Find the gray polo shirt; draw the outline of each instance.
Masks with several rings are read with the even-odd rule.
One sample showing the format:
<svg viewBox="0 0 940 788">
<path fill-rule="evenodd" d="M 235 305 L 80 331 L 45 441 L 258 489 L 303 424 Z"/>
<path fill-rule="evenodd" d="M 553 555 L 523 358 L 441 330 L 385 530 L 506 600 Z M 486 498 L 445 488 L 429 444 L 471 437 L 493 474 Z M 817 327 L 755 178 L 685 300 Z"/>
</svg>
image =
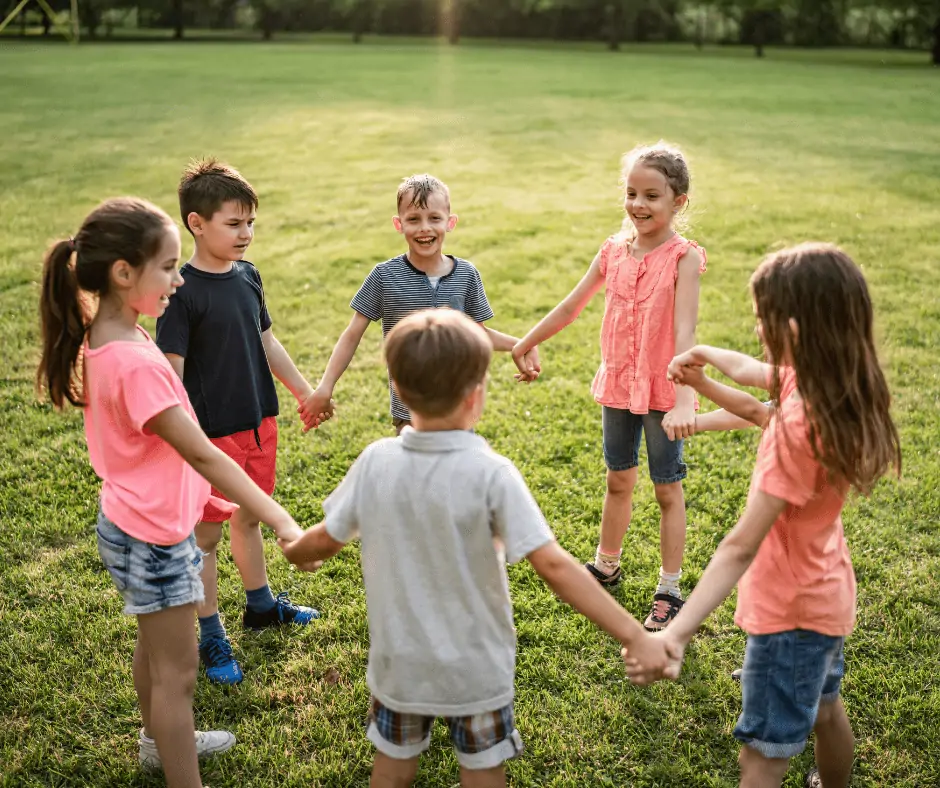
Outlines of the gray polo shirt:
<svg viewBox="0 0 940 788">
<path fill-rule="evenodd" d="M 399 438 L 381 440 L 368 446 L 324 505 L 326 531 L 340 543 L 360 538 L 371 646 L 366 680 L 375 698 L 394 711 L 437 716 L 466 716 L 499 709 L 512 702 L 516 642 L 505 563 L 515 563 L 554 538 L 517 468 L 509 460 L 492 451 L 481 437 L 466 431 L 419 432 L 407 427 Z"/>
</svg>

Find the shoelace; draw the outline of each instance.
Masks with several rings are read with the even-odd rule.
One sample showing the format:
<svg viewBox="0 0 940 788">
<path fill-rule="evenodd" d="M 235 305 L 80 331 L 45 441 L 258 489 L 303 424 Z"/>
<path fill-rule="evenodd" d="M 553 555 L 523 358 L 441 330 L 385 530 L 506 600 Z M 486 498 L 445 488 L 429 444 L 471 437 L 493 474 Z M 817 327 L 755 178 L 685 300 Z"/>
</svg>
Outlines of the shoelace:
<svg viewBox="0 0 940 788">
<path fill-rule="evenodd" d="M 659 623 L 666 621 L 670 610 L 670 604 L 664 600 L 656 600 L 653 605 L 652 616 L 653 620 Z"/>
<path fill-rule="evenodd" d="M 227 663 L 233 660 L 233 652 L 230 644 L 226 639 L 220 638 L 212 638 L 205 646 L 209 661 L 214 665 L 218 665 L 221 663 Z"/>
<path fill-rule="evenodd" d="M 290 611 L 293 615 L 292 617 L 302 614 L 301 607 L 291 602 L 287 592 L 280 592 L 276 598 L 276 602 L 279 618 L 283 621 L 287 612 Z"/>
</svg>

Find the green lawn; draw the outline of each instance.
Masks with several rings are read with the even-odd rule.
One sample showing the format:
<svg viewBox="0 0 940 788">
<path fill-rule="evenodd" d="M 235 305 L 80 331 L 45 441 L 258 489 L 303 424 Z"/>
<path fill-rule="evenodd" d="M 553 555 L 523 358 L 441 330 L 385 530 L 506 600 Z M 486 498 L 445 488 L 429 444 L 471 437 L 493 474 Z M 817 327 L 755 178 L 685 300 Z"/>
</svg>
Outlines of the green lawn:
<svg viewBox="0 0 940 788">
<path fill-rule="evenodd" d="M 74 232 L 84 215 L 103 197 L 126 193 L 148 197 L 175 214 L 175 183 L 188 157 L 214 153 L 233 163 L 253 182 L 261 197 L 257 239 L 249 255 L 263 271 L 277 335 L 313 380 L 349 316 L 348 301 L 372 265 L 402 250 L 390 222 L 398 180 L 428 169 L 448 182 L 461 221 L 448 246 L 480 267 L 501 331 L 523 332 L 577 282 L 600 243 L 621 224 L 617 159 L 635 143 L 664 137 L 685 146 L 693 165 L 692 236 L 709 249 L 709 269 L 703 283 L 699 339 L 756 353 L 747 276 L 766 251 L 809 238 L 839 242 L 863 265 L 875 296 L 880 339 L 905 450 L 904 479 L 882 483 L 870 500 L 852 501 L 844 518 L 859 581 L 859 624 L 848 646 L 844 696 L 859 739 L 854 786 L 940 786 L 940 578 L 940 414 L 938 261 L 940 245 L 940 75 L 908 56 L 855 53 L 841 57 L 773 53 L 764 61 L 659 47 L 611 55 L 597 48 L 443 46 L 394 41 L 347 43 L 53 46 L 0 42 L 0 395 L 0 786 L 157 786 L 136 768 L 137 712 L 130 675 L 134 628 L 95 553 L 93 530 L 98 483 L 87 461 L 79 413 L 58 414 L 36 402 L 32 384 L 37 353 L 37 282 L 42 252 L 50 239 Z M 742 658 L 744 638 L 732 624 L 733 602 L 725 603 L 693 643 L 681 682 L 638 690 L 625 682 L 616 644 L 559 602 L 526 564 L 510 569 L 519 639 L 516 711 L 527 752 L 508 768 L 514 786 L 736 786 L 736 745 L 730 734 L 739 709 L 739 691 L 728 675 Z M 323 610 L 323 619 L 304 633 L 248 635 L 240 631 L 241 585 L 226 548 L 220 561 L 222 609 L 247 674 L 243 686 L 226 692 L 200 680 L 196 696 L 198 726 L 231 728 L 241 742 L 231 754 L 203 768 L 207 786 L 365 786 L 372 754 L 365 736 L 367 628 L 357 549 L 348 549 L 315 576 L 292 572 L 268 542 L 272 586 Z M 582 560 L 592 556 L 604 493 L 599 410 L 590 397 L 602 303 L 597 298 L 579 322 L 543 348 L 544 378 L 529 388 L 514 385 L 508 358 L 497 359 L 481 433 L 521 468 L 562 544 Z M 379 329 L 373 326 L 337 392 L 341 415 L 319 432 L 305 436 L 283 388 L 278 497 L 302 523 L 316 523 L 323 501 L 365 444 L 390 432 Z M 687 587 L 693 584 L 743 506 L 756 445 L 755 433 L 698 437 L 689 442 Z M 617 597 L 637 617 L 646 614 L 658 563 L 658 513 L 648 479 L 643 479 L 626 545 L 626 579 Z M 459 779 L 455 759 L 439 729 L 419 774 L 419 785 L 449 788 Z M 785 785 L 796 788 L 810 752 L 795 760 Z"/>
</svg>

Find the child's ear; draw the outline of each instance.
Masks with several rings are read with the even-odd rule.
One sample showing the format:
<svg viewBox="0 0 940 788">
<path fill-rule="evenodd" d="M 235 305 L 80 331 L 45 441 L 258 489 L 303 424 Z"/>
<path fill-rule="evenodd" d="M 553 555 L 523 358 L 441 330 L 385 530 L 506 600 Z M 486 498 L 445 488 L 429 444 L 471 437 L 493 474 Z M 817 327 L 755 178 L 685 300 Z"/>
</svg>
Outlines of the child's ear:
<svg viewBox="0 0 940 788">
<path fill-rule="evenodd" d="M 134 270 L 132 266 L 125 260 L 119 258 L 112 266 L 110 272 L 110 277 L 113 284 L 120 288 L 127 287 L 133 282 Z"/>
<path fill-rule="evenodd" d="M 400 217 L 396 215 L 392 217 L 392 221 L 393 225 L 398 233 L 403 233 L 402 223 Z"/>
<path fill-rule="evenodd" d="M 188 227 L 193 234 L 197 236 L 202 234 L 204 230 L 204 220 L 197 212 L 190 212 L 187 217 L 186 220 Z"/>
<path fill-rule="evenodd" d="M 457 225 L 458 221 L 458 216 L 455 214 L 451 214 L 448 219 L 447 227 L 447 231 L 453 231 Z"/>
<path fill-rule="evenodd" d="M 674 212 L 677 213 L 684 208 L 688 201 L 688 194 L 683 194 L 677 196 L 674 201 Z"/>
</svg>

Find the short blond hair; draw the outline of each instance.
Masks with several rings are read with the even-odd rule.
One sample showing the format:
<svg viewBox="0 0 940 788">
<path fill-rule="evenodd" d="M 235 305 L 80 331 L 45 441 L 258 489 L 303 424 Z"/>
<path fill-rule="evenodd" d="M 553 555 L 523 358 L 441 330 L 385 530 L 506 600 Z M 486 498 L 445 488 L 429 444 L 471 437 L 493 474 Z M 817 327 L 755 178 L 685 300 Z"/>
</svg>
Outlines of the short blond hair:
<svg viewBox="0 0 940 788">
<path fill-rule="evenodd" d="M 462 312 L 444 308 L 423 310 L 410 315 L 397 324 L 389 333 L 385 342 L 385 353 L 390 376 L 400 398 L 409 409 L 421 415 L 432 417 L 444 416 L 454 411 L 476 386 L 483 382 L 492 357 L 492 344 L 483 329 Z"/>
</svg>

